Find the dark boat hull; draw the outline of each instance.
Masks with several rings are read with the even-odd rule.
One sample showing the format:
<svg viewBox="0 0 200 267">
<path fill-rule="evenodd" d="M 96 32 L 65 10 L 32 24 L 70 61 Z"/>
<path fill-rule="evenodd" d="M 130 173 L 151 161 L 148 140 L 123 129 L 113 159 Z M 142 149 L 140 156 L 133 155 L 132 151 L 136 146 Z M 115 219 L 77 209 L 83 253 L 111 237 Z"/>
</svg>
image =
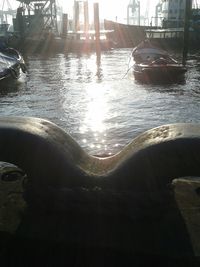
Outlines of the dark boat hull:
<svg viewBox="0 0 200 267">
<path fill-rule="evenodd" d="M 143 40 L 145 39 L 145 30 L 150 27 L 145 26 L 129 25 L 108 20 L 104 19 L 104 26 L 105 30 L 109 31 L 111 31 L 106 33 L 106 36 L 108 40 L 112 40 L 116 45 L 116 47 L 121 48 L 131 48 L 137 45 Z"/>
<path fill-rule="evenodd" d="M 21 69 L 20 64 L 16 64 L 14 65 L 10 68 L 5 69 L 3 72 L 0 72 L 0 82 L 5 81 L 12 80 L 16 80 L 20 77 L 21 71 Z"/>
<path fill-rule="evenodd" d="M 1 50 L 0 55 L 0 81 L 1 83 L 7 81 L 17 80 L 20 77 L 21 71 L 26 72 L 26 67 L 23 59 L 21 55 L 17 50 L 10 48 L 6 49 L 2 52 Z"/>
<path fill-rule="evenodd" d="M 186 69 L 185 67 L 181 65 L 162 66 L 156 65 L 158 66 L 146 66 L 138 64 L 135 64 L 133 69 L 133 73 L 136 80 L 146 83 L 152 83 L 169 82 L 167 83 L 178 82 L 183 81 L 185 78 Z"/>
</svg>

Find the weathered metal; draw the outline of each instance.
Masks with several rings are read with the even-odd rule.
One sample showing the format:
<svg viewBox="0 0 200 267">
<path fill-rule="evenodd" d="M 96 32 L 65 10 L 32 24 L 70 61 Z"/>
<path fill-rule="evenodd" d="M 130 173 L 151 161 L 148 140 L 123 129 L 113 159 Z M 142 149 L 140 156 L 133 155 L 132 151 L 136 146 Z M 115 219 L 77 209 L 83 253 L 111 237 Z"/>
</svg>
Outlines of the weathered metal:
<svg viewBox="0 0 200 267">
<path fill-rule="evenodd" d="M 176 178 L 188 176 L 200 176 L 200 124 L 175 124 L 162 126 L 148 131 L 138 136 L 119 153 L 110 157 L 98 157 L 90 156 L 64 131 L 51 122 L 37 118 L 15 117 L 5 117 L 0 119 L 0 161 L 12 163 L 26 173 L 26 183 L 23 177 L 18 179 L 0 179 L 0 208 L 1 224 L 0 241 L 5 244 L 1 250 L 1 262 L 15 266 L 28 266 L 29 260 L 39 261 L 49 266 L 73 266 L 75 261 L 77 266 L 105 266 L 104 261 L 111 266 L 133 265 L 138 266 L 146 266 L 153 263 L 161 266 L 166 263 L 171 266 L 194 266 L 199 263 L 198 254 L 194 254 L 194 248 L 199 252 L 199 226 L 198 217 L 193 213 L 192 221 L 181 212 L 190 215 L 193 208 L 198 208 L 199 186 L 199 180 L 173 180 Z M 14 204 L 6 206 L 6 202 Z M 183 207 L 189 208 L 188 213 Z M 13 224 L 9 218 L 13 218 Z"/>
</svg>

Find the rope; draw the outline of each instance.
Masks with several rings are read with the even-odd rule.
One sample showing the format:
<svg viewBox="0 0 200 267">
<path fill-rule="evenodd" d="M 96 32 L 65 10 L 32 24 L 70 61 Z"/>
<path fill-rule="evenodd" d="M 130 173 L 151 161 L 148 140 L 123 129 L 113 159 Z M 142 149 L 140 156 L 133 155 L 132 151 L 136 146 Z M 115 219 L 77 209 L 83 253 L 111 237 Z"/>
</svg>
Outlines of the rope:
<svg viewBox="0 0 200 267">
<path fill-rule="evenodd" d="M 19 76 L 16 71 L 13 67 L 10 67 L 9 69 L 12 77 L 15 79 L 18 79 Z"/>
<path fill-rule="evenodd" d="M 133 66 L 132 64 L 131 67 L 129 67 L 127 71 L 123 77 L 121 78 L 124 79 L 130 70 Z"/>
<path fill-rule="evenodd" d="M 130 70 L 133 66 L 132 64 L 127 70 L 123 77 L 121 78 L 124 79 Z M 130 56 L 129 55 L 129 60 L 127 65 L 129 66 L 130 62 L 132 58 L 132 55 L 133 49 Z"/>
</svg>

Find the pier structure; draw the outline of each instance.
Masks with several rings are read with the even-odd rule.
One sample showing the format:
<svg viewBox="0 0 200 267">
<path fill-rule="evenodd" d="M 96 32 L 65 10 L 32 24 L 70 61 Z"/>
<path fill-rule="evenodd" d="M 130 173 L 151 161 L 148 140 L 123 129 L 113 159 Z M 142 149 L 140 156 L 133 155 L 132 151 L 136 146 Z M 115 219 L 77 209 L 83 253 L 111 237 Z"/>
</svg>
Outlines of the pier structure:
<svg viewBox="0 0 200 267">
<path fill-rule="evenodd" d="M 104 31 L 100 31 L 101 25 L 100 26 L 99 9 L 99 4 L 94 3 L 93 6 L 93 22 L 89 23 L 89 11 L 89 7 L 88 0 L 74 0 L 73 12 L 72 27 L 69 27 L 70 26 L 68 22 L 67 21 L 68 14 L 63 14 L 63 25 L 62 36 L 66 36 L 67 35 L 69 39 L 81 40 L 88 41 L 93 41 L 99 39 L 100 39 L 100 34 Z M 68 28 L 70 28 L 69 32 L 68 30 L 67 32 Z"/>
<path fill-rule="evenodd" d="M 75 39 L 80 39 L 80 32 L 83 32 L 84 34 L 85 39 L 89 39 L 89 31 L 90 27 L 89 22 L 89 13 L 88 0 L 74 0 L 73 11 L 73 17 L 71 27 L 71 32 Z M 65 25 L 67 26 L 63 27 L 63 35 L 66 36 L 68 28 L 66 22 Z M 63 18 L 67 16 L 69 14 L 62 14 L 64 15 Z M 64 21 L 63 20 L 63 24 L 64 26 Z"/>
<path fill-rule="evenodd" d="M 87 32 L 89 29 L 89 15 L 88 0 L 82 1 L 84 0 L 75 0 L 74 3 L 74 17 L 73 30 L 76 32 L 82 30 L 85 32 Z M 80 18 L 82 14 L 83 16 L 83 21 L 84 19 L 83 27 L 81 30 Z"/>
<path fill-rule="evenodd" d="M 94 25 L 95 29 L 90 31 L 88 0 L 82 1 L 74 1 L 74 12 L 72 21 L 69 17 L 67 13 L 62 13 L 62 19 L 61 32 L 58 31 L 57 20 L 57 11 L 56 0 L 17 0 L 21 3 L 17 10 L 16 18 L 13 19 L 14 31 L 17 36 L 17 40 L 11 41 L 10 46 L 27 51 L 31 53 L 36 51 L 42 53 L 50 53 L 56 51 L 67 53 L 68 52 L 87 52 L 93 51 L 108 50 L 113 45 L 112 41 L 104 39 L 100 40 L 100 30 L 98 8 L 98 4 L 94 10 Z"/>
</svg>

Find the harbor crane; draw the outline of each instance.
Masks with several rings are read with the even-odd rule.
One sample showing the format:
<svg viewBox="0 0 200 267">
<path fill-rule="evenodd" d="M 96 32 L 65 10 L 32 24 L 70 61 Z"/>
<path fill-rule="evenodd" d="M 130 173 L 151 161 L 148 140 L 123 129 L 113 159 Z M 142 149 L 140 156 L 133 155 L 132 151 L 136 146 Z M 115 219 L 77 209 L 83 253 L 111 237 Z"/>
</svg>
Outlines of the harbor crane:
<svg viewBox="0 0 200 267">
<path fill-rule="evenodd" d="M 150 2 L 151 1 L 147 0 L 145 13 L 144 20 L 144 25 L 147 25 L 145 24 L 149 25 L 149 15 Z M 151 24 L 152 24 L 152 20 L 150 23 Z"/>
<path fill-rule="evenodd" d="M 130 1 L 127 7 L 127 24 L 135 24 L 140 25 L 140 1 L 136 0 L 130 0 Z"/>
<path fill-rule="evenodd" d="M 16 13 L 16 10 L 13 10 L 9 2 L 9 0 L 3 0 L 3 1 L 0 12 L 0 20 L 1 24 L 4 23 L 8 23 L 8 16 L 14 17 Z"/>
</svg>

